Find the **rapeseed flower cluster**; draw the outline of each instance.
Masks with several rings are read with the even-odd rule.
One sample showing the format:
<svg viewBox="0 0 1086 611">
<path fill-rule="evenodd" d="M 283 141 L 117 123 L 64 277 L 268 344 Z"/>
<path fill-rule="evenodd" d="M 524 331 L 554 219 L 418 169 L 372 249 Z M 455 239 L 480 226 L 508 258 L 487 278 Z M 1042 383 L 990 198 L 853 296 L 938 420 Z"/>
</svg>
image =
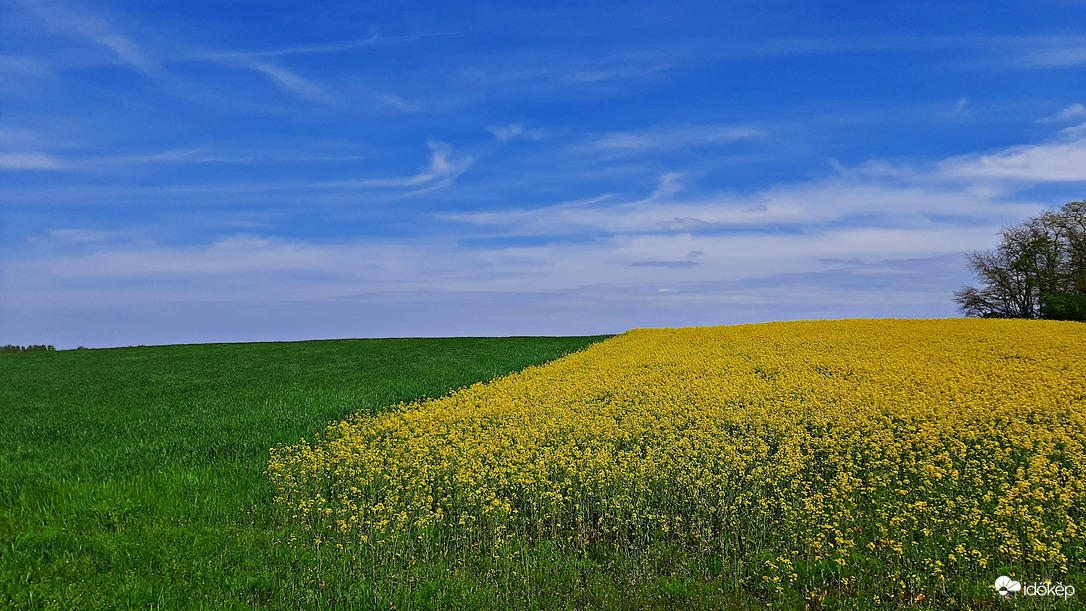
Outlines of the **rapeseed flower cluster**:
<svg viewBox="0 0 1086 611">
<path fill-rule="evenodd" d="M 904 592 L 963 573 L 987 575 L 985 567 L 1042 567 L 1052 575 L 1084 570 L 1086 550 L 1086 325 L 1051 321 L 954 319 L 813 321 L 702 328 L 632 330 L 551 363 L 456 391 L 446 397 L 399 405 L 387 412 L 358 414 L 296 444 L 273 449 L 268 471 L 281 504 L 314 529 L 364 541 L 442 531 L 475 536 L 610 542 L 633 549 L 663 539 L 735 560 L 772 587 L 876 576 Z"/>
</svg>

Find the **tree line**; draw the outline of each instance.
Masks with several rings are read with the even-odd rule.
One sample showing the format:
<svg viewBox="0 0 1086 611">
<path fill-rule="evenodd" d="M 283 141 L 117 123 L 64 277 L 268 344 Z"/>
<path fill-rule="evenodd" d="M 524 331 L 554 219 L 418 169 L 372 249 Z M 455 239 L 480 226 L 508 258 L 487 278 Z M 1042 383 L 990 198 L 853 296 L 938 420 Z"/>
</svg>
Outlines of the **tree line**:
<svg viewBox="0 0 1086 611">
<path fill-rule="evenodd" d="M 1001 231 L 1001 243 L 994 250 L 974 252 L 968 256 L 969 266 L 979 276 L 981 287 L 963 287 L 955 293 L 955 301 L 966 316 L 1001 318 L 1034 318 L 1086 321 L 1086 201 L 1075 201 Z"/>
<path fill-rule="evenodd" d="M 8 344 L 4 346 L 0 347 L 0 353 L 11 353 L 34 352 L 49 352 L 57 350 L 53 345 L 37 345 L 21 346 Z"/>
</svg>

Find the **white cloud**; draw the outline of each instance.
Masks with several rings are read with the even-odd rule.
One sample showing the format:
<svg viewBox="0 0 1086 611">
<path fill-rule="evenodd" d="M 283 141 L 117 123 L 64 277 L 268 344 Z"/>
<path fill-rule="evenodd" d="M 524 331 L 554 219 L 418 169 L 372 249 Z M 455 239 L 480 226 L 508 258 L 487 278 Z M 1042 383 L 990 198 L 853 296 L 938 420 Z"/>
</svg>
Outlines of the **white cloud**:
<svg viewBox="0 0 1086 611">
<path fill-rule="evenodd" d="M 317 271 L 329 269 L 336 261 L 328 250 L 317 246 L 253 235 L 240 234 L 222 239 L 205 246 L 169 246 L 141 243 L 111 244 L 87 256 L 59 257 L 45 262 L 44 266 L 59 278 L 133 278 L 149 276 L 247 274 L 265 272 Z M 83 230 L 55 230 L 49 234 L 56 239 L 72 242 L 102 241 L 109 233 Z"/>
<path fill-rule="evenodd" d="M 522 124 L 512 124 L 505 126 L 494 126 L 487 128 L 500 142 L 507 142 L 520 139 L 537 141 L 545 139 L 548 135 L 545 130 L 537 128 L 526 129 Z"/>
<path fill-rule="evenodd" d="M 90 252 L 6 261 L 6 276 L 15 279 L 9 308 L 25 317 L 57 303 L 77 302 L 107 312 L 128 312 L 134 303 L 173 304 L 204 316 L 247 308 L 245 304 L 323 312 L 339 304 L 359 322 L 341 334 L 369 335 L 482 333 L 487 334 L 601 332 L 641 326 L 716 324 L 772 319 L 860 316 L 953 316 L 951 293 L 970 279 L 961 252 L 993 247 L 1000 226 L 1043 210 L 1043 204 L 1003 199 L 1006 192 L 943 179 L 940 172 L 846 172 L 838 177 L 770 188 L 748 195 L 726 194 L 677 202 L 679 174 L 662 174 L 649 197 L 620 203 L 611 194 L 532 210 L 456 215 L 468 230 L 447 229 L 440 236 L 375 242 L 362 240 L 323 244 L 246 234 L 231 236 L 209 244 L 174 246 L 142 242 L 120 243 L 106 232 L 62 228 L 51 233 L 57 249 Z M 472 225 L 499 237 L 532 236 L 589 230 L 598 237 L 538 245 L 507 240 L 499 247 L 462 247 L 457 240 L 473 233 Z M 456 165 L 447 146 L 433 143 L 429 166 L 415 177 L 375 183 L 386 186 L 421 186 L 453 173 Z M 463 313 L 457 327 L 411 327 L 409 318 L 448 309 L 452 303 Z M 495 327 L 503 311 L 519 315 Z"/>
<path fill-rule="evenodd" d="M 1086 181 L 1086 137 L 1077 133 L 1077 139 L 1036 145 L 1025 145 L 1012 147 L 991 154 L 976 154 L 948 159 L 940 164 L 941 172 L 944 176 L 979 180 L 990 179 L 1026 182 L 1067 182 Z"/>
<path fill-rule="evenodd" d="M 778 185 L 747 194 L 698 192 L 693 177 L 676 172 L 657 173 L 643 194 L 622 199 L 610 194 L 529 209 L 452 214 L 433 236 L 319 243 L 248 234 L 234 235 L 210 243 L 174 245 L 138 241 L 106 232 L 65 227 L 50 232 L 47 253 L 4 262 L 5 277 L 17 279 L 9 289 L 24 312 L 59 303 L 90 303 L 105 310 L 131 307 L 132 303 L 208 303 L 241 310 L 248 304 L 309 304 L 395 302 L 387 311 L 410 308 L 423 297 L 444 303 L 471 304 L 471 298 L 506 304 L 543 319 L 550 307 L 600 325 L 697 324 L 701 321 L 736 322 L 728 307 L 744 316 L 953 315 L 952 292 L 969 280 L 962 252 L 994 247 L 999 228 L 1036 214 L 1053 203 L 1031 201 L 1016 194 L 1040 183 L 1058 179 L 1086 183 L 1085 164 L 1062 166 L 1059 159 L 1081 154 L 1085 142 L 1065 136 L 1062 140 L 952 158 L 932 165 L 898 166 L 876 160 L 819 180 Z M 430 142 L 427 163 L 415 175 L 364 179 L 324 185 L 370 189 L 430 190 L 450 183 L 472 163 L 443 142 Z M 468 305 L 466 317 L 493 333 L 479 313 Z M 576 233 L 589 239 L 561 239 Z"/>
<path fill-rule="evenodd" d="M 1035 66 L 1048 67 L 1068 67 L 1075 66 L 1086 63 L 1086 49 L 1082 45 L 1085 41 L 1079 41 L 1079 45 L 1074 47 L 1066 48 L 1054 48 L 1031 52 L 1027 57 L 1027 63 Z"/>
<path fill-rule="evenodd" d="M 635 79 L 641 79 L 654 74 L 668 70 L 670 66 L 666 64 L 625 64 L 596 69 L 582 70 L 570 70 L 564 74 L 565 78 L 574 83 L 596 83 L 605 81 Z"/>
<path fill-rule="evenodd" d="M 55 76 L 47 64 L 35 58 L 12 55 L 0 54 L 0 74 L 37 77 L 41 78 Z"/>
<path fill-rule="evenodd" d="M 703 231 L 721 227 L 721 225 L 705 221 L 695 217 L 685 216 L 687 217 L 676 217 L 670 220 L 664 220 L 656 222 L 656 227 L 664 231 L 681 232 L 692 232 Z"/>
<path fill-rule="evenodd" d="M 497 60 L 492 66 L 469 65 L 462 67 L 458 80 L 474 84 L 474 88 L 482 90 L 504 89 L 511 87 L 520 92 L 530 91 L 545 92 L 571 90 L 582 92 L 588 89 L 606 89 L 619 86 L 624 82 L 654 79 L 671 68 L 670 63 L 652 60 L 643 56 L 617 59 L 599 54 L 596 59 L 582 57 L 552 57 L 541 59 L 536 56 L 511 55 Z"/>
<path fill-rule="evenodd" d="M 49 236 L 53 241 L 63 244 L 79 244 L 98 243 L 114 239 L 123 234 L 112 231 L 93 230 L 74 228 L 52 230 L 49 232 Z"/>
<path fill-rule="evenodd" d="M 629 206 L 636 206 L 653 203 L 661 200 L 665 200 L 677 194 L 684 188 L 683 184 L 678 181 L 682 178 L 682 174 L 677 172 L 669 172 L 659 177 L 656 188 L 647 198 L 633 203 Z"/>
<path fill-rule="evenodd" d="M 1086 107 L 1082 104 L 1075 104 L 1065 109 L 1059 114 L 1057 118 L 1062 120 L 1086 117 Z"/>
<path fill-rule="evenodd" d="M 581 233 L 626 234 L 669 232 L 761 232 L 765 234 L 802 231 L 817 233 L 825 227 L 840 223 L 857 223 L 869 226 L 932 226 L 931 216 L 953 216 L 984 224 L 994 217 L 1003 222 L 1032 209 L 1002 203 L 1003 190 L 975 188 L 958 184 L 945 185 L 934 175 L 877 172 L 873 174 L 851 172 L 843 176 L 804 183 L 776 186 L 748 195 L 726 193 L 678 200 L 680 174 L 670 173 L 662 176 L 653 192 L 642 199 L 622 202 L 606 196 L 534 209 L 442 215 L 445 219 L 486 227 L 505 235 L 557 235 Z M 902 175 L 911 175 L 913 179 L 902 182 Z"/>
<path fill-rule="evenodd" d="M 201 161 L 197 156 L 198 150 L 173 150 L 160 153 L 155 153 L 136 155 L 125 155 L 106 157 L 89 158 L 81 161 L 80 165 L 92 166 L 97 165 L 123 165 L 157 163 L 195 163 Z"/>
<path fill-rule="evenodd" d="M 299 55 L 337 53 L 374 45 L 383 41 L 448 36 L 460 34 L 458 32 L 436 32 L 419 34 L 394 36 L 375 35 L 367 38 L 352 39 L 264 50 L 211 52 L 199 54 L 195 57 L 210 59 L 231 59 L 269 57 L 278 57 L 290 55 Z"/>
<path fill-rule="evenodd" d="M 46 154 L 38 153 L 0 153 L 0 169 L 15 170 L 57 170 L 62 169 L 62 165 L 60 161 L 54 157 Z"/>
<path fill-rule="evenodd" d="M 1080 119 L 1086 116 L 1086 106 L 1080 103 L 1076 103 L 1064 109 L 1054 117 L 1040 119 L 1039 122 L 1046 123 L 1057 122 L 1061 122 Z"/>
<path fill-rule="evenodd" d="M 94 42 L 108 49 L 124 63 L 139 72 L 149 76 L 161 76 L 162 68 L 154 58 L 145 52 L 131 39 L 118 31 L 110 22 L 100 16 L 84 12 L 77 8 L 56 3 L 47 4 L 35 2 L 29 2 L 24 4 L 38 15 L 56 31 Z"/>
<path fill-rule="evenodd" d="M 265 75 L 277 86 L 284 91 L 303 99 L 310 101 L 328 104 L 336 104 L 336 98 L 323 88 L 300 76 L 278 66 L 265 62 L 252 62 L 246 66 Z"/>
<path fill-rule="evenodd" d="M 430 141 L 428 145 L 430 149 L 429 165 L 414 176 L 404 177 L 359 179 L 355 180 L 321 183 L 321 187 L 389 188 L 423 187 L 427 190 L 449 185 L 470 166 L 472 161 L 470 157 L 454 157 L 451 148 L 447 143 L 435 142 Z"/>
<path fill-rule="evenodd" d="M 147 55 L 130 39 L 115 33 L 107 33 L 94 37 L 96 41 L 110 49 L 127 64 L 146 74 L 156 76 L 162 72 L 159 64 Z"/>
<path fill-rule="evenodd" d="M 747 126 L 705 126 L 683 125 L 681 126 L 660 126 L 650 129 L 632 132 L 620 132 L 605 134 L 594 139 L 589 143 L 590 147 L 609 150 L 642 151 L 652 149 L 672 149 L 719 144 L 756 138 L 766 135 L 763 130 Z"/>
<path fill-rule="evenodd" d="M 1078 125 L 1073 126 L 1062 129 L 1060 133 L 1063 137 L 1070 139 L 1086 139 L 1086 122 Z"/>
<path fill-rule="evenodd" d="M 376 94 L 375 99 L 383 106 L 407 113 L 416 113 L 425 111 L 427 107 L 426 102 L 418 99 L 408 99 L 400 96 L 384 93 Z"/>
<path fill-rule="evenodd" d="M 960 117 L 966 117 L 970 115 L 971 111 L 968 98 L 964 97 L 960 97 L 955 104 L 953 114 Z"/>
<path fill-rule="evenodd" d="M 264 57 L 278 57 L 299 54 L 317 54 L 341 52 L 371 45 L 379 39 L 375 37 L 346 40 L 332 42 L 275 49 L 243 51 L 225 51 L 200 53 L 193 56 L 199 59 L 221 60 L 226 59 L 250 59 Z"/>
</svg>

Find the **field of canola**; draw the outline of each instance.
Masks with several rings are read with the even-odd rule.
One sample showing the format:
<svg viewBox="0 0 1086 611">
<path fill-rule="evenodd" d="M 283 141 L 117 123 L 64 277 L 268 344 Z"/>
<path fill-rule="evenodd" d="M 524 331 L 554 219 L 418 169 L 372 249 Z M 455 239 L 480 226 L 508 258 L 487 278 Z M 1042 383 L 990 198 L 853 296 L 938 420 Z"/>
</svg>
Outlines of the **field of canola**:
<svg viewBox="0 0 1086 611">
<path fill-rule="evenodd" d="M 862 588 L 872 580 L 905 596 L 968 582 L 989 585 L 1001 572 L 1057 578 L 1084 574 L 1086 552 L 1086 324 L 1012 320 L 951 319 L 786 322 L 725 327 L 633 330 L 546 365 L 459 390 L 446 397 L 397 406 L 388 412 L 356 415 L 294 445 L 274 448 L 268 471 L 281 506 L 319 535 L 362 544 L 443 533 L 449 540 L 603 542 L 632 552 L 662 540 L 718 558 L 745 584 L 772 589 Z"/>
</svg>

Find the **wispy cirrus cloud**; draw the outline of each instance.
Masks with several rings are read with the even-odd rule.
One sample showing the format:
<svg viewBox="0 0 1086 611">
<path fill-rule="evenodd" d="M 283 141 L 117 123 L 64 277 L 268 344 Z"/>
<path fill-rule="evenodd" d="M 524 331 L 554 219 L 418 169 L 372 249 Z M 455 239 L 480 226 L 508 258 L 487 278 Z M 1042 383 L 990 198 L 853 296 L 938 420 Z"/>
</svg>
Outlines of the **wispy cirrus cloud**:
<svg viewBox="0 0 1086 611">
<path fill-rule="evenodd" d="M 60 170 L 64 167 L 60 160 L 51 155 L 40 153 L 23 152 L 21 153 L 12 153 L 6 152 L 0 154 L 0 169 L 13 170 Z"/>
<path fill-rule="evenodd" d="M 48 64 L 37 58 L 18 55 L 0 54 L 0 74 L 25 77 L 50 78 L 56 76 Z"/>
<path fill-rule="evenodd" d="M 557 73 L 560 78 L 569 82 L 585 84 L 634 79 L 643 79 L 669 70 L 671 66 L 666 63 L 637 63 L 635 64 L 622 64 L 590 69 L 574 69 Z"/>
<path fill-rule="evenodd" d="M 523 140 L 538 141 L 548 138 L 548 131 L 538 128 L 527 128 L 521 124 L 517 123 L 503 126 L 491 126 L 486 129 L 493 134 L 495 138 L 502 142 L 507 142 L 515 140 Z"/>
<path fill-rule="evenodd" d="M 347 102 L 345 95 L 283 66 L 281 62 L 276 61 L 294 56 L 342 54 L 368 47 L 407 40 L 454 36 L 461 33 L 454 31 L 387 36 L 379 34 L 364 38 L 296 45 L 267 49 L 255 49 L 205 50 L 170 55 L 166 61 L 182 63 L 193 62 L 211 62 L 237 69 L 254 71 L 262 75 L 284 92 L 298 98 L 327 105 L 342 106 Z M 384 92 L 370 92 L 369 97 L 380 106 L 410 113 L 419 112 L 426 108 L 425 102 Z"/>
<path fill-rule="evenodd" d="M 118 231 L 109 231 L 75 228 L 65 228 L 63 229 L 55 229 L 48 232 L 48 238 L 51 242 L 62 245 L 79 244 L 96 244 L 114 240 L 120 237 L 127 236 L 126 232 Z"/>
<path fill-rule="evenodd" d="M 1068 67 L 1086 64 L 1086 38 L 1081 38 L 1069 45 L 1031 50 L 1025 54 L 1025 63 L 1035 66 L 1046 67 Z"/>
<path fill-rule="evenodd" d="M 220 239 L 203 246 L 169 246 L 143 243 L 109 244 L 91 255 L 75 257 L 61 256 L 53 260 L 55 273 L 74 278 L 104 277 L 127 278 L 166 274 L 184 275 L 227 274 L 241 274 L 259 272 L 280 272 L 326 270 L 339 259 L 331 255 L 335 250 L 297 242 L 249 234 L 239 234 Z M 73 229 L 51 231 L 51 238 L 66 242 L 100 242 L 111 236 L 111 232 Z"/>
<path fill-rule="evenodd" d="M 92 171 L 107 168 L 139 166 L 151 164 L 194 164 L 217 163 L 242 163 L 254 161 L 258 158 L 254 156 L 244 157 L 240 156 L 218 155 L 197 149 L 171 150 L 161 152 L 103 156 L 72 155 L 63 157 L 53 154 L 34 152 L 0 153 L 0 170 L 60 170 L 78 172 Z M 305 160 L 304 156 L 296 155 L 287 158 Z M 359 157 L 348 157 L 348 159 L 356 159 Z"/>
<path fill-rule="evenodd" d="M 1010 68 L 1062 68 L 1075 66 L 1086 62 L 1086 36 L 1070 34 L 1028 35 L 934 34 L 924 35 L 804 37 L 788 36 L 766 37 L 753 40 L 739 37 L 692 45 L 690 55 L 698 57 L 710 57 L 714 60 L 727 62 L 812 56 L 827 56 L 882 52 L 953 52 L 956 56 L 955 65 L 982 67 L 987 70 Z"/>
<path fill-rule="evenodd" d="M 472 161 L 471 157 L 454 155 L 451 146 L 446 143 L 430 141 L 428 145 L 430 153 L 428 166 L 412 176 L 383 178 L 368 178 L 321 183 L 319 186 L 327 188 L 405 188 L 418 187 L 422 189 L 411 193 L 418 193 L 450 185 L 453 181 L 470 167 Z"/>
<path fill-rule="evenodd" d="M 376 45 L 383 42 L 459 35 L 461 32 L 450 31 L 390 36 L 376 34 L 370 37 L 283 47 L 274 49 L 250 50 L 211 51 L 183 56 L 174 59 L 189 59 L 193 58 L 212 59 L 252 59 L 264 57 L 280 57 L 292 55 L 303 55 L 339 53 Z"/>
<path fill-rule="evenodd" d="M 273 84 L 285 92 L 305 100 L 326 104 L 334 104 L 339 103 L 338 98 L 326 89 L 305 78 L 274 64 L 267 62 L 245 62 L 244 66 L 260 73 L 269 78 Z"/>
<path fill-rule="evenodd" d="M 159 152 L 136 152 L 125 155 L 82 157 L 65 162 L 66 169 L 79 170 L 91 170 L 115 167 L 126 167 L 159 164 L 163 165 L 172 164 L 181 164 L 244 163 L 256 161 L 258 157 L 254 155 L 220 154 L 200 149 L 179 149 Z M 296 159 L 305 159 L 301 154 L 290 157 Z M 263 154 L 267 156 L 266 150 Z"/>
<path fill-rule="evenodd" d="M 263 51 L 205 52 L 166 55 L 160 58 L 146 51 L 141 44 L 123 32 L 104 16 L 92 13 L 81 7 L 58 3 L 51 4 L 31 2 L 23 2 L 27 7 L 47 23 L 54 31 L 93 42 L 107 49 L 124 64 L 146 76 L 158 78 L 167 77 L 163 63 L 198 60 L 209 60 L 237 68 L 252 70 L 264 76 L 281 91 L 300 99 L 323 104 L 337 104 L 342 101 L 329 90 L 307 78 L 264 58 L 272 58 L 295 54 L 326 53 L 348 50 L 370 44 L 380 39 L 374 38 Z M 15 66 L 34 67 L 23 61 Z"/>
<path fill-rule="evenodd" d="M 656 149 L 673 149 L 714 145 L 758 138 L 766 135 L 766 131 L 748 126 L 711 125 L 707 126 L 689 125 L 668 126 L 662 125 L 639 131 L 616 132 L 600 135 L 589 141 L 585 146 L 611 151 L 644 151 Z"/>
<path fill-rule="evenodd" d="M 979 227 L 986 231 L 1035 212 L 1038 206 L 1030 202 L 1014 202 L 1011 196 L 1018 188 L 1048 182 L 1086 182 L 1086 133 L 1064 131 L 1059 140 L 949 158 L 935 164 L 908 166 L 874 160 L 849 168 L 838 165 L 838 174 L 813 181 L 776 185 L 745 195 L 726 192 L 707 196 L 696 191 L 686 195 L 683 176 L 675 171 L 658 176 L 657 187 L 644 198 L 621 201 L 611 195 L 531 209 L 441 215 L 445 219 L 489 229 L 490 235 L 615 235 L 684 234 L 728 237 L 734 241 L 738 235 L 823 235 L 831 226 L 871 236 L 874 244 L 904 243 L 883 232 L 888 228 L 923 232 L 952 225 L 965 233 Z"/>
<path fill-rule="evenodd" d="M 24 1 L 22 5 L 42 19 L 55 31 L 96 43 L 112 52 L 114 56 L 133 69 L 147 76 L 158 77 L 163 75 L 162 65 L 152 55 L 144 51 L 142 47 L 112 24 L 109 20 L 100 15 L 91 13 L 80 7 L 59 2 L 48 3 Z"/>
<path fill-rule="evenodd" d="M 542 64 L 537 57 L 515 55 L 504 59 L 491 58 L 459 68 L 459 81 L 473 84 L 477 89 L 486 90 L 525 92 L 575 92 L 579 94 L 589 91 L 609 90 L 627 83 L 658 79 L 673 68 L 672 64 L 651 58 L 634 57 L 611 59 L 587 59 L 583 56 L 554 58 Z"/>
<path fill-rule="evenodd" d="M 635 218 L 649 210 L 660 208 L 675 209 L 676 205 L 668 200 L 683 189 L 681 173 L 671 172 L 657 177 L 657 186 L 644 197 L 635 201 L 615 202 L 613 193 L 531 209 L 510 209 L 494 212 L 472 212 L 449 214 L 438 214 L 437 218 L 475 225 L 498 227 L 517 235 L 576 233 L 585 231 L 613 233 L 645 230 L 645 219 Z"/>
</svg>

